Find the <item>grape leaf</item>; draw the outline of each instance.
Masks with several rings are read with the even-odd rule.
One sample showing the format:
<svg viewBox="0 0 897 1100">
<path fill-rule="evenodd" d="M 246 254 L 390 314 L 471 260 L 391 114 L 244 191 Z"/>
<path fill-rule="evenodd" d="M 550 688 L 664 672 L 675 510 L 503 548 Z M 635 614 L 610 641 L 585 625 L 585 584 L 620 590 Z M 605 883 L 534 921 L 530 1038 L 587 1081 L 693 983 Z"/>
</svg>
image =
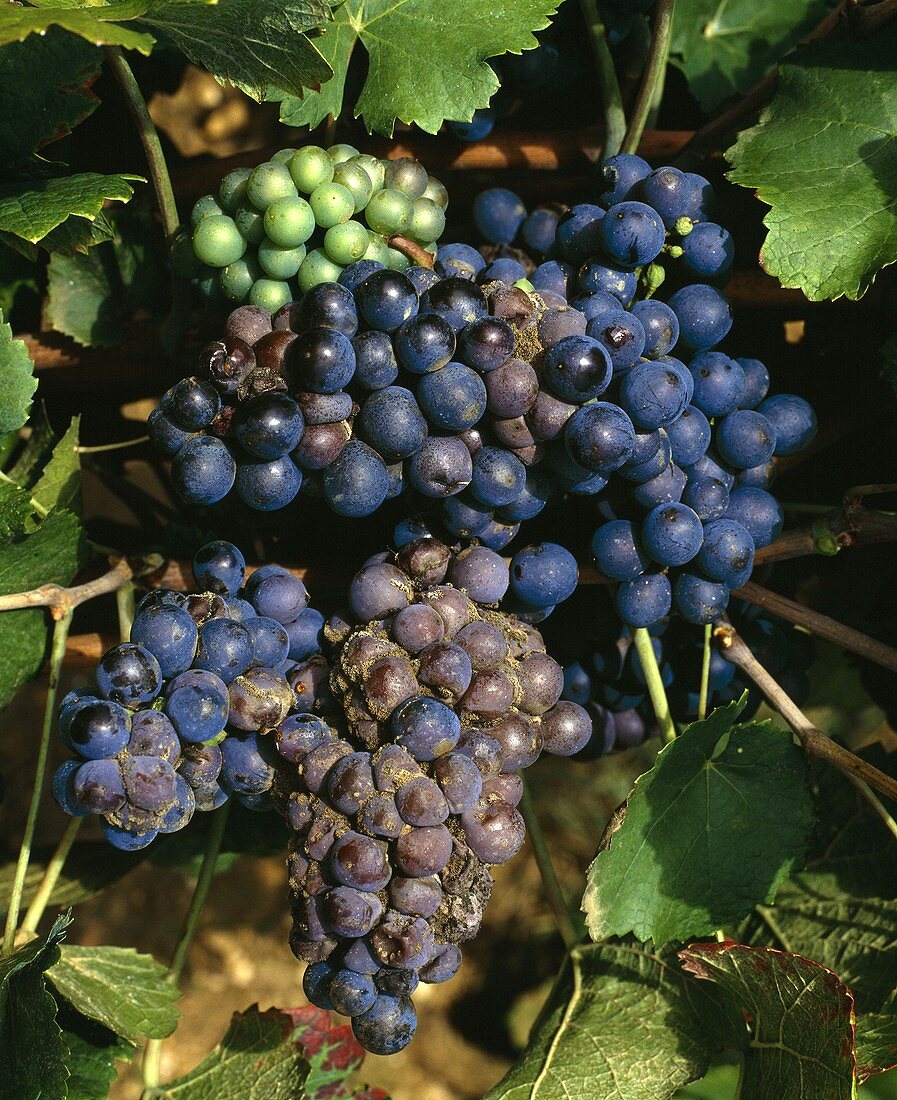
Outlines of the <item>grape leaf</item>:
<svg viewBox="0 0 897 1100">
<path fill-rule="evenodd" d="M 292 1038 L 293 1028 L 290 1016 L 275 1008 L 262 1012 L 254 1006 L 243 1013 L 236 1013 L 226 1034 L 216 1049 L 193 1070 L 158 1091 L 159 1100 L 292 1100 L 301 1095 L 310 1068 Z"/>
<path fill-rule="evenodd" d="M 127 202 L 133 195 L 132 182 L 145 182 L 141 177 L 129 175 L 101 175 L 94 173 L 83 173 L 78 175 L 45 177 L 30 175 L 0 187 L 0 230 L 33 244 L 40 243 L 53 231 L 71 219 L 85 219 L 92 222 L 99 215 L 105 202 L 112 200 Z"/>
<path fill-rule="evenodd" d="M 755 948 L 727 942 L 695 945 L 679 953 L 685 969 L 699 978 L 713 982 L 730 997 L 735 1018 L 743 1018 L 750 1030 L 745 1040 L 740 1096 L 757 1100 L 853 1100 L 856 1063 L 852 997 L 849 989 L 831 971 L 808 959 L 767 948 Z"/>
<path fill-rule="evenodd" d="M 504 1078 L 484 1100 L 667 1100 L 682 1086 L 703 1076 L 722 1038 L 713 1027 L 712 1001 L 704 998 L 701 988 L 651 952 L 620 943 L 575 946 L 563 965 L 549 999 L 533 1027 L 528 1044 Z"/>
<path fill-rule="evenodd" d="M 59 27 L 83 38 L 95 46 L 112 45 L 136 50 L 148 56 L 154 44 L 153 36 L 126 26 L 121 26 L 118 21 L 128 21 L 143 13 L 148 5 L 148 0 L 114 0 L 110 3 L 96 3 L 83 6 L 56 4 L 37 7 L 22 7 L 9 3 L 0 7 L 0 45 L 23 40 L 33 33 L 42 34 L 52 27 Z"/>
<path fill-rule="evenodd" d="M 142 863 L 149 853 L 144 849 L 138 852 L 126 853 L 113 848 L 104 841 L 85 841 L 74 844 L 50 897 L 49 904 L 58 907 L 73 905 L 92 897 L 118 882 Z M 34 896 L 52 854 L 52 849 L 38 849 L 29 863 L 22 901 L 26 906 Z M 0 866 L 0 916 L 5 915 L 6 903 L 14 877 L 15 862 L 11 861 Z M 0 636 L 2 636 L 2 619 L 0 619 Z"/>
<path fill-rule="evenodd" d="M 53 254 L 48 265 L 48 295 L 44 317 L 52 327 L 86 346 L 113 346 L 122 342 L 127 334 L 127 326 L 137 310 L 153 313 L 159 310 L 164 292 L 160 273 L 164 268 L 164 259 L 157 250 L 153 224 L 149 218 L 124 207 L 114 217 L 116 233 L 114 241 L 102 243 L 88 252 L 68 255 Z"/>
<path fill-rule="evenodd" d="M 6 317 L 10 317 L 13 311 L 20 303 L 21 298 L 30 297 L 32 303 L 38 305 L 40 297 L 39 287 L 42 273 L 38 265 L 10 248 L 0 247 L 0 311 Z M 0 455 L 0 465 L 4 457 Z"/>
<path fill-rule="evenodd" d="M 127 1061 L 133 1053 L 133 1048 L 124 1041 L 105 1029 L 100 1029 L 110 1038 L 105 1042 L 91 1041 L 64 1027 L 63 1040 L 69 1051 L 67 1065 L 70 1075 L 67 1082 L 67 1100 L 106 1100 L 111 1085 L 117 1075 L 116 1061 Z"/>
<path fill-rule="evenodd" d="M 897 1018 L 890 1012 L 886 1014 L 867 1014 L 858 1016 L 856 1023 L 856 1046 L 857 1076 L 860 1083 L 870 1077 L 897 1068 Z"/>
<path fill-rule="evenodd" d="M 55 508 L 66 509 L 80 516 L 81 506 L 80 458 L 78 451 L 80 416 L 75 416 L 63 437 L 54 448 L 51 456 L 32 491 L 32 498 L 47 512 Z"/>
<path fill-rule="evenodd" d="M 45 986 L 44 972 L 57 960 L 60 943 L 71 920 L 70 916 L 60 916 L 55 922 L 46 940 L 36 940 L 0 961 L 0 1085 L 3 1097 L 25 1100 L 66 1096 L 66 1049 L 56 1019 L 56 1002 Z"/>
<path fill-rule="evenodd" d="M 287 0 L 283 3 L 274 3 L 270 0 L 221 0 L 207 8 L 187 0 L 153 5 L 140 21 L 160 32 L 196 64 L 203 67 L 222 83 L 231 83 L 256 100 L 262 100 L 272 85 L 292 95 L 302 97 L 305 88 L 317 88 L 332 75 L 332 70 L 307 33 L 328 23 L 332 18 L 329 7 L 318 0 Z"/>
<path fill-rule="evenodd" d="M 640 940 L 652 939 L 657 946 L 709 934 L 722 925 L 744 918 L 756 904 L 771 900 L 780 884 L 803 858 L 812 817 L 804 757 L 789 734 L 767 722 L 733 725 L 744 704 L 744 700 L 716 710 L 707 720 L 693 724 L 659 753 L 652 768 L 637 779 L 622 823 L 589 868 L 583 906 L 592 939 L 633 932 Z"/>
<path fill-rule="evenodd" d="M 29 36 L 24 42 L 8 44 L 0 53 L 0 152 L 6 165 L 27 157 L 40 147 L 65 135 L 93 112 L 100 102 L 89 88 L 100 72 L 101 56 L 90 44 L 52 27 L 46 34 Z M 28 94 L 22 95 L 23 88 L 27 88 Z"/>
<path fill-rule="evenodd" d="M 835 972 L 844 983 L 850 987 L 860 1011 L 879 1011 L 897 986 L 897 911 L 893 901 L 871 897 L 827 897 L 814 890 L 814 875 L 806 873 L 779 889 L 774 907 L 760 909 L 760 919 L 752 921 L 745 942 L 752 944 L 768 943 L 770 930 L 786 951 L 808 957 Z"/>
<path fill-rule="evenodd" d="M 705 112 L 711 112 L 732 94 L 745 92 L 814 27 L 831 10 L 827 0 L 791 0 L 786 5 L 779 0 L 678 0 L 671 44 L 671 61 L 685 73 L 691 91 Z"/>
<path fill-rule="evenodd" d="M 364 1060 L 365 1052 L 354 1036 L 351 1025 L 347 1023 L 336 1023 L 329 1012 L 309 1004 L 288 1011 L 294 1030 L 292 1037 L 309 1063 L 309 1074 L 306 1080 L 303 1093 L 304 1100 L 388 1100 L 387 1094 L 378 1089 L 365 1088 L 359 1091 L 348 1079 L 360 1068 Z"/>
<path fill-rule="evenodd" d="M 47 973 L 47 977 L 59 994 L 83 1015 L 102 1024 L 134 1045 L 142 1038 L 164 1038 L 175 1030 L 179 1015 L 176 1003 L 180 995 L 176 985 L 166 980 L 166 969 L 149 955 L 139 954 L 134 949 L 111 946 L 86 947 L 78 945 L 67 945 L 62 948 L 59 960 Z"/>
<path fill-rule="evenodd" d="M 0 312 L 0 378 L 2 382 L 2 394 L 0 398 L 0 434 L 18 430 L 27 420 L 33 396 L 37 388 L 37 380 L 34 374 L 34 365 L 23 341 L 13 338 L 11 327 L 3 321 L 3 316 Z"/>
<path fill-rule="evenodd" d="M 18 540 L 0 544 L 0 595 L 29 590 L 45 583 L 69 584 L 84 557 L 84 533 L 79 520 L 73 513 L 64 510 L 51 513 L 35 531 Z M 42 608 L 0 612 L 0 708 L 5 707 L 21 685 L 36 674 L 43 660 L 47 638 L 46 614 Z"/>
<path fill-rule="evenodd" d="M 455 0 L 451 3 L 434 4 L 428 0 L 345 0 L 315 44 L 336 74 L 319 92 L 309 92 L 301 100 L 273 93 L 269 98 L 282 99 L 281 120 L 290 126 L 316 126 L 329 114 L 337 117 L 342 107 L 347 68 L 353 50 L 360 41 L 368 54 L 368 74 L 354 110 L 355 117 L 363 117 L 367 129 L 392 136 L 395 120 L 415 124 L 427 132 L 436 133 L 445 119 L 470 120 L 475 110 L 487 106 L 499 83 L 486 59 L 508 52 L 518 53 L 539 45 L 533 32 L 546 27 L 560 0 Z"/>
<path fill-rule="evenodd" d="M 34 510 L 29 493 L 21 488 L 12 481 L 0 480 L 0 541 L 9 539 L 24 534 L 27 525 L 33 514 Z"/>
<path fill-rule="evenodd" d="M 39 478 L 41 471 L 51 455 L 57 439 L 48 420 L 45 405 L 41 402 L 35 405 L 29 418 L 27 438 L 20 453 L 11 467 L 7 470 L 7 476 L 24 488 L 31 488 Z"/>
<path fill-rule="evenodd" d="M 763 221 L 769 231 L 760 255 L 764 268 L 786 287 L 800 289 L 810 300 L 861 297 L 879 270 L 897 259 L 897 35 L 882 34 L 869 41 L 817 41 L 797 51 L 782 68 L 776 92 L 756 127 L 743 131 L 727 155 L 732 166 L 729 179 L 756 190 L 759 198 L 771 208 Z"/>
</svg>

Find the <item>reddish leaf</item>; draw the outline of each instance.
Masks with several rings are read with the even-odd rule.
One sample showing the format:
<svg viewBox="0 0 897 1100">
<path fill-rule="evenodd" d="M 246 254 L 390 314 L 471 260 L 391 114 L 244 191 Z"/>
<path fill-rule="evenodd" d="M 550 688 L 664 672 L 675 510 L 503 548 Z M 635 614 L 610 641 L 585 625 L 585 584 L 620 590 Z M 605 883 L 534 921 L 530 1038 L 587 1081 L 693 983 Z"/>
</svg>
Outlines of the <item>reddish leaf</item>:
<svg viewBox="0 0 897 1100">
<path fill-rule="evenodd" d="M 357 1091 L 346 1079 L 363 1064 L 365 1052 L 354 1036 L 350 1024 L 335 1024 L 329 1012 L 310 1005 L 306 1005 L 286 1011 L 293 1023 L 293 1038 L 311 1065 L 311 1072 L 306 1083 L 305 1100 L 388 1100 L 387 1094 L 378 1088 L 366 1087 Z"/>
</svg>

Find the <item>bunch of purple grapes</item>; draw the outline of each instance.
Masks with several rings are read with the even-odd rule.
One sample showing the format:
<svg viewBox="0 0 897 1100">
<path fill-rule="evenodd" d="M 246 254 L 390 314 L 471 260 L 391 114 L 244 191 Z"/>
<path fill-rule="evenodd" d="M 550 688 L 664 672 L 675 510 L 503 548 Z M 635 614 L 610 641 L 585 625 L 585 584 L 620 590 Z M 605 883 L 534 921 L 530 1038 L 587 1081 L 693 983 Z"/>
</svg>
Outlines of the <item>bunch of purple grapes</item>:
<svg viewBox="0 0 897 1100">
<path fill-rule="evenodd" d="M 308 593 L 302 582 L 276 564 L 256 569 L 243 587 L 246 563 L 238 548 L 226 542 L 211 542 L 196 553 L 193 568 L 200 592 L 189 594 L 163 589 L 153 590 L 139 603 L 128 642 L 110 648 L 98 662 L 95 687 L 71 692 L 59 704 L 59 737 L 76 756 L 64 762 L 53 776 L 52 791 L 61 809 L 73 816 L 99 814 L 106 839 L 117 848 L 130 851 L 146 847 L 158 836 L 183 829 L 196 811 L 211 811 L 231 797 L 253 810 L 267 810 L 278 758 L 268 733 L 286 718 L 295 701 L 289 678 L 295 666 L 319 650 L 323 617 L 308 605 Z"/>
<path fill-rule="evenodd" d="M 498 608 L 512 583 L 513 569 L 497 553 L 479 545 L 457 552 L 433 538 L 422 538 L 369 560 L 350 582 L 348 614 L 331 618 L 324 631 L 334 650 L 331 662 L 312 659 L 305 674 L 307 713 L 290 716 L 275 732 L 277 748 L 295 769 L 282 794 L 293 835 L 289 860 L 293 913 L 291 947 L 307 963 L 305 990 L 312 1003 L 350 1016 L 357 1039 L 377 1054 L 395 1053 L 411 1040 L 417 1023 L 411 996 L 419 982 L 441 982 L 453 977 L 461 962 L 460 944 L 476 934 L 493 885 L 488 866 L 510 860 L 522 846 L 526 830 L 517 806 L 523 792 L 519 773 L 544 751 L 565 756 L 581 751 L 591 739 L 591 720 L 581 705 L 561 699 L 564 670 L 547 653 L 538 630 Z M 553 559 L 547 555 L 541 567 L 550 574 Z"/>
<path fill-rule="evenodd" d="M 562 698 L 582 705 L 593 721 L 593 735 L 588 745 L 575 756 L 577 760 L 590 761 L 610 753 L 635 747 L 659 733 L 641 661 L 633 642 L 631 629 L 593 607 L 584 631 L 587 637 L 584 645 L 567 634 Z M 755 655 L 800 706 L 810 694 L 807 672 L 813 657 L 812 639 L 776 617 L 747 604 L 732 614 L 732 621 Z M 685 620 L 672 616 L 650 627 L 651 642 L 675 723 L 682 726 L 698 719 L 704 649 L 702 641 Z M 737 700 L 753 686 L 751 681 L 714 647 L 710 652 L 707 711 Z M 760 706 L 761 694 L 751 689 L 741 720 L 749 719 Z"/>
</svg>

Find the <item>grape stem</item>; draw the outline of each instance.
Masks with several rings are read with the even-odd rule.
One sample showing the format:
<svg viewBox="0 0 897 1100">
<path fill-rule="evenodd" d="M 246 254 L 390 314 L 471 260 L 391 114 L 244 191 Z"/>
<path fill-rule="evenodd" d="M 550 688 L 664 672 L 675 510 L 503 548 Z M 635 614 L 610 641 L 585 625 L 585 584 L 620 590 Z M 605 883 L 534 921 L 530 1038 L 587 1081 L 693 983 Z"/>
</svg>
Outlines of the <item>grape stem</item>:
<svg viewBox="0 0 897 1100">
<path fill-rule="evenodd" d="M 546 896 L 559 932 L 568 950 L 572 950 L 581 940 L 581 934 L 574 916 L 567 904 L 554 867 L 547 841 L 538 818 L 534 801 L 526 780 L 523 778 L 523 793 L 519 805 L 528 829 L 535 858 L 545 890 Z"/>
<path fill-rule="evenodd" d="M 166 240 L 170 243 L 180 224 L 175 196 L 158 132 L 149 113 L 147 105 L 131 68 L 119 47 L 106 46 L 103 50 L 106 61 L 125 99 L 144 151 L 152 180 Z"/>
<path fill-rule="evenodd" d="M 887 669 L 897 672 L 897 650 L 833 619 L 749 581 L 739 589 L 734 590 L 733 594 L 746 602 L 770 612 Z"/>
<path fill-rule="evenodd" d="M 61 839 L 47 865 L 42 878 L 26 912 L 20 931 L 32 935 L 36 934 L 38 925 L 48 904 L 78 833 L 85 817 L 75 817 L 70 819 Z"/>
<path fill-rule="evenodd" d="M 697 718 L 700 722 L 706 718 L 709 692 L 709 681 L 711 654 L 712 636 L 713 628 L 711 624 L 705 624 L 701 673 Z"/>
<path fill-rule="evenodd" d="M 676 738 L 676 731 L 650 635 L 646 628 L 636 628 L 633 632 L 633 639 L 641 663 L 656 719 L 664 743 L 671 743 Z"/>
<path fill-rule="evenodd" d="M 897 0 L 882 0 L 875 4 L 862 3 L 861 0 L 850 0 L 847 6 L 848 22 L 851 30 L 855 33 L 862 36 L 872 33 L 897 16 Z"/>
<path fill-rule="evenodd" d="M 419 266 L 430 269 L 434 268 L 435 257 L 414 241 L 401 235 L 394 235 L 388 238 L 388 245 L 400 252 Z"/>
<path fill-rule="evenodd" d="M 675 4 L 675 0 L 657 0 L 655 12 L 652 39 L 644 74 L 637 98 L 632 110 L 621 150 L 626 153 L 636 153 L 655 97 L 657 84 L 664 79 L 668 59 Z"/>
<path fill-rule="evenodd" d="M 213 815 L 201 866 L 181 931 L 166 977 L 171 984 L 177 985 L 189 951 L 197 932 L 203 908 L 208 896 L 222 844 L 229 811 L 229 802 L 225 802 Z M 151 1100 L 159 1084 L 162 1040 L 150 1040 L 147 1044 L 143 1061 L 143 1085 L 142 1100 Z"/>
<path fill-rule="evenodd" d="M 603 106 L 604 124 L 604 142 L 601 151 L 596 150 L 593 159 L 604 159 L 619 153 L 626 130 L 626 120 L 620 87 L 613 57 L 610 50 L 606 30 L 596 0 L 580 0 L 580 8 L 589 31 L 591 44 L 596 66 Z"/>
<path fill-rule="evenodd" d="M 66 643 L 74 611 L 74 607 L 67 607 L 57 616 L 53 630 L 48 686 L 33 788 L 9 900 L 1 956 L 7 956 L 14 952 L 17 926 L 21 907 L 23 889 L 30 859 L 38 812 L 43 791 L 60 674 L 66 649 Z"/>
<path fill-rule="evenodd" d="M 143 435 L 133 439 L 119 442 L 99 445 L 79 446 L 75 448 L 76 453 L 81 454 L 91 454 L 100 453 L 124 449 L 140 445 L 149 441 L 149 435 Z"/>
<path fill-rule="evenodd" d="M 46 584 L 30 591 L 0 596 L 0 611 L 6 611 L 37 607 L 50 607 L 53 619 L 60 620 L 81 604 L 96 597 L 118 590 L 131 581 L 136 573 L 127 559 L 121 558 L 107 572 L 91 581 L 68 588 L 53 584 Z"/>
<path fill-rule="evenodd" d="M 838 744 L 817 728 L 755 657 L 748 646 L 731 625 L 718 625 L 714 631 L 714 638 L 724 656 L 749 676 L 787 723 L 800 742 L 807 756 L 821 759 L 841 772 L 851 780 L 857 779 L 890 798 L 897 800 L 897 781 Z"/>
<path fill-rule="evenodd" d="M 128 580 L 116 593 L 116 600 L 120 638 L 122 642 L 130 641 L 130 633 L 136 613 L 134 582 Z"/>
</svg>

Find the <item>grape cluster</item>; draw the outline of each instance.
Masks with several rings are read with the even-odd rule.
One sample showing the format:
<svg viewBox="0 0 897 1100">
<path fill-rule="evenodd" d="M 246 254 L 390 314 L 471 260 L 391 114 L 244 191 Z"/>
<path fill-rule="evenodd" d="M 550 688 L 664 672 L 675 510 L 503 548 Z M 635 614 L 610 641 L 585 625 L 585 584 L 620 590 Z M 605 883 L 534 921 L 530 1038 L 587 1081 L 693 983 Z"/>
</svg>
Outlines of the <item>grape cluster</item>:
<svg viewBox="0 0 897 1100">
<path fill-rule="evenodd" d="M 562 698 L 583 706 L 593 721 L 593 738 L 577 755 L 577 760 L 591 761 L 608 753 L 636 747 L 658 732 L 641 661 L 634 645 L 631 629 L 600 613 L 589 617 L 587 644 L 567 645 Z M 754 654 L 800 706 L 810 694 L 807 671 L 813 656 L 812 640 L 782 620 L 746 605 L 730 617 Z M 674 721 L 681 726 L 697 720 L 698 713 L 704 644 L 685 621 L 673 616 L 650 627 L 651 641 Z M 739 699 L 753 683 L 714 647 L 710 653 L 707 711 Z M 741 720 L 747 720 L 756 712 L 763 697 L 751 689 Z"/>
<path fill-rule="evenodd" d="M 194 274 L 204 295 L 235 305 L 248 302 L 273 312 L 319 283 L 336 280 L 344 269 L 359 260 L 374 260 L 389 268 L 403 269 L 410 265 L 406 257 L 387 242 L 392 235 L 404 235 L 433 254 L 444 227 L 448 197 L 444 186 L 415 159 L 380 160 L 344 143 L 325 149 L 314 145 L 282 150 L 256 168 L 237 168 L 223 178 L 217 195 L 205 195 L 196 202 L 191 213 L 193 258 L 202 268 Z"/>
<path fill-rule="evenodd" d="M 497 607 L 512 582 L 513 569 L 497 553 L 479 545 L 456 553 L 434 538 L 421 538 L 368 561 L 350 582 L 348 614 L 330 619 L 324 632 L 332 647 L 332 660 L 314 659 L 293 685 L 310 710 L 286 719 L 275 732 L 276 748 L 295 770 L 282 800 L 293 835 L 289 859 L 293 912 L 291 947 L 308 964 L 303 984 L 312 1003 L 350 1016 L 356 1037 L 369 1050 L 384 1055 L 402 1049 L 414 1035 L 416 1019 L 411 997 L 419 982 L 441 982 L 453 977 L 461 962 L 460 944 L 476 934 L 493 885 L 488 866 L 510 860 L 524 844 L 525 826 L 517 807 L 523 790 L 519 773 L 544 751 L 567 756 L 579 751 L 591 740 L 591 721 L 582 706 L 562 700 L 563 670 L 548 654 L 539 631 Z"/>
<path fill-rule="evenodd" d="M 173 833 L 187 825 L 195 811 L 212 811 L 232 796 L 251 810 L 268 810 L 277 757 L 265 735 L 287 717 L 295 698 L 287 676 L 318 649 L 324 618 L 308 605 L 308 593 L 301 581 L 277 565 L 267 565 L 255 571 L 244 585 L 245 559 L 232 543 L 212 542 L 199 550 L 194 560 L 194 576 L 201 590 L 190 595 L 165 589 L 151 591 L 138 606 L 128 642 L 110 648 L 98 662 L 95 688 L 72 691 L 59 704 L 59 737 L 76 756 L 60 765 L 53 778 L 52 791 L 61 809 L 73 816 L 99 814 L 106 838 L 114 847 L 130 851 L 146 847 L 160 834 Z"/>
</svg>

